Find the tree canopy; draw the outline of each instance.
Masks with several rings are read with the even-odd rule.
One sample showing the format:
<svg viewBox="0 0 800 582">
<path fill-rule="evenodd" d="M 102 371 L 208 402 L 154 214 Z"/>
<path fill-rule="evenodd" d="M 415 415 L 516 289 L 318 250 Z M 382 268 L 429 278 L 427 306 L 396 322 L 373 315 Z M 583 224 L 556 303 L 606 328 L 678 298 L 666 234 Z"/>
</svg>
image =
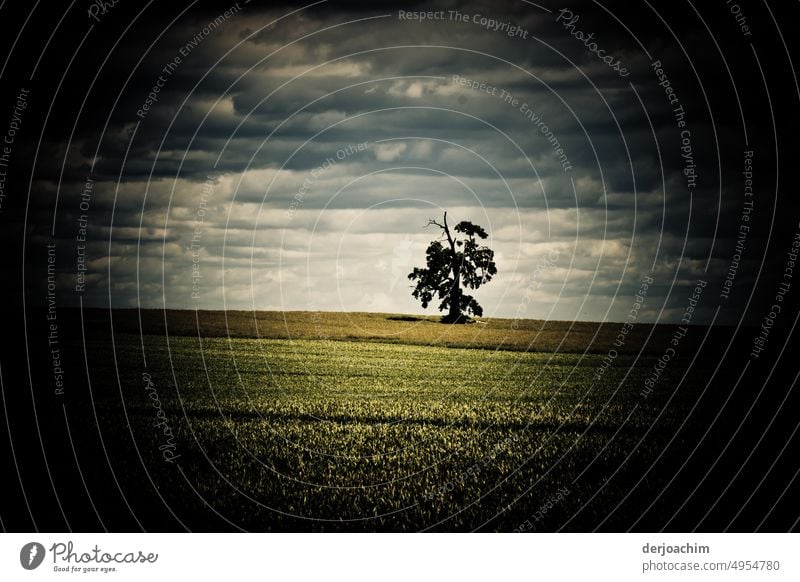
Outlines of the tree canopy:
<svg viewBox="0 0 800 582">
<path fill-rule="evenodd" d="M 476 289 L 490 280 L 497 272 L 494 260 L 494 251 L 486 246 L 481 246 L 478 239 L 486 239 L 488 235 L 483 228 L 468 221 L 463 221 L 450 228 L 447 221 L 447 211 L 441 223 L 431 219 L 426 226 L 435 226 L 441 229 L 441 236 L 430 243 L 426 251 L 426 268 L 416 268 L 408 275 L 409 279 L 416 282 L 412 294 L 426 308 L 435 299 L 440 301 L 438 310 L 448 312 L 441 321 L 451 323 L 466 323 L 471 315 L 480 317 L 484 310 L 472 295 L 464 293 L 463 288 Z"/>
</svg>

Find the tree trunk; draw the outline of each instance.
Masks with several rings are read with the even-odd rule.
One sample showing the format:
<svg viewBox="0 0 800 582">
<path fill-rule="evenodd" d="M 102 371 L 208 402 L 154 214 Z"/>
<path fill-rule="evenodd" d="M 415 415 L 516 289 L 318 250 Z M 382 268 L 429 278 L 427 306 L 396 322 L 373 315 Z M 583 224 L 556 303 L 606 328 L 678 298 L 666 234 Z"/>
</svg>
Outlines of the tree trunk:
<svg viewBox="0 0 800 582">
<path fill-rule="evenodd" d="M 460 281 L 460 271 L 454 257 L 453 272 L 453 279 L 454 281 L 450 296 L 450 308 L 447 320 L 452 323 L 461 323 L 462 315 L 460 305 L 461 294 Z"/>
<path fill-rule="evenodd" d="M 463 323 L 465 319 L 461 312 L 460 305 L 461 296 L 460 279 L 460 266 L 455 241 L 451 235 L 447 222 L 447 213 L 445 210 L 443 223 L 442 227 L 446 235 L 451 251 L 451 266 L 453 278 L 453 286 L 450 292 L 450 298 L 449 313 L 443 320 L 450 323 Z"/>
<path fill-rule="evenodd" d="M 458 251 L 456 251 L 456 242 L 450 232 L 450 228 L 447 224 L 447 211 L 444 214 L 444 224 L 434 223 L 442 229 L 447 237 L 447 241 L 450 245 L 450 268 L 453 275 L 453 287 L 450 291 L 450 310 L 445 317 L 441 320 L 448 323 L 466 323 L 467 317 L 461 313 L 461 266 L 458 261 Z"/>
</svg>

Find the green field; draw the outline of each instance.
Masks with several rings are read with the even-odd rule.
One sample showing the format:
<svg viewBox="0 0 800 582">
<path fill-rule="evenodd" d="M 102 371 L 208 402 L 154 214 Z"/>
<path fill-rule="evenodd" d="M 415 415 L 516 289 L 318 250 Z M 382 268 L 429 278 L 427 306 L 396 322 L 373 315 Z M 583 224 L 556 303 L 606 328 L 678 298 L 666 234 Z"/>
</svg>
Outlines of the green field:
<svg viewBox="0 0 800 582">
<path fill-rule="evenodd" d="M 104 418 L 117 418 L 132 430 L 113 444 L 115 458 L 140 459 L 167 505 L 193 529 L 204 529 L 207 518 L 249 530 L 345 530 L 382 531 L 447 530 L 582 529 L 610 513 L 655 459 L 685 413 L 688 402 L 679 397 L 664 408 L 685 369 L 685 361 L 677 358 L 664 373 L 660 389 L 643 398 L 641 389 L 657 358 L 654 354 L 621 353 L 599 381 L 594 380 L 605 354 L 492 349 L 479 343 L 479 349 L 380 341 L 369 331 L 370 338 L 348 337 L 347 341 L 267 339 L 118 334 L 115 344 L 121 394 L 115 389 L 114 362 L 107 345 L 95 345 L 90 352 L 108 397 L 96 400 Z M 156 422 L 159 406 L 173 435 L 175 461 L 165 462 L 159 447 L 167 442 Z M 131 461 L 118 469 L 127 480 L 141 479 Z M 481 333 L 477 325 L 457 327 L 456 333 Z M 633 503 L 648 491 L 639 487 L 624 503 Z M 389 320 L 412 330 L 419 322 Z M 442 331 L 447 327 L 428 321 L 429 330 Z M 605 525 L 615 525 L 613 513 Z"/>
</svg>

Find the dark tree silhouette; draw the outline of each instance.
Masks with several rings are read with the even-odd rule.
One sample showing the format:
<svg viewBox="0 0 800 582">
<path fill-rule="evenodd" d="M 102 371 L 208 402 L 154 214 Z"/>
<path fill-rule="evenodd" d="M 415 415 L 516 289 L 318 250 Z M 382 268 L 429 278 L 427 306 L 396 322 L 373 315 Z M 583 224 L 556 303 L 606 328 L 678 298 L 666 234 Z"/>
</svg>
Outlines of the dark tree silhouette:
<svg viewBox="0 0 800 582">
<path fill-rule="evenodd" d="M 440 238 L 431 242 L 426 251 L 427 266 L 423 268 L 415 268 L 407 277 L 416 283 L 412 295 L 421 302 L 424 309 L 436 298 L 442 301 L 437 309 L 448 312 L 441 320 L 446 323 L 465 323 L 469 321 L 469 315 L 481 316 L 484 310 L 473 297 L 463 292 L 462 285 L 473 290 L 491 280 L 497 271 L 494 261 L 494 251 L 485 246 L 479 246 L 476 237 L 483 239 L 487 238 L 487 234 L 482 227 L 467 221 L 460 222 L 451 230 L 447 222 L 447 211 L 442 223 L 429 219 L 427 226 L 435 226 L 443 230 Z"/>
</svg>

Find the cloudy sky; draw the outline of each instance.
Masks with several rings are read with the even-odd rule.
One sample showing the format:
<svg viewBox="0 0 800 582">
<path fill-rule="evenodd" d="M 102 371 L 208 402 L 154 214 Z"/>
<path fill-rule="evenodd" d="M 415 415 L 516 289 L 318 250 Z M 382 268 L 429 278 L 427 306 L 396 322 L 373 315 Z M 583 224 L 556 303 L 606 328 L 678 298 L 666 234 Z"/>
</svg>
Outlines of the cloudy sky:
<svg viewBox="0 0 800 582">
<path fill-rule="evenodd" d="M 624 320 L 643 276 L 654 277 L 644 311 L 646 320 L 677 321 L 698 278 L 710 282 L 697 319 L 707 321 L 721 304 L 720 320 L 737 320 L 774 229 L 774 117 L 763 104 L 768 90 L 757 54 L 731 15 L 718 6 L 574 3 L 480 2 L 391 3 L 367 10 L 348 3 L 285 4 L 213 3 L 142 9 L 119 5 L 95 17 L 70 14 L 71 28 L 55 37 L 64 50 L 39 64 L 40 113 L 49 102 L 51 113 L 20 156 L 36 151 L 27 233 L 37 245 L 58 244 L 59 302 L 89 306 L 370 311 L 425 313 L 411 297 L 407 273 L 424 262 L 425 247 L 437 233 L 423 226 L 446 210 L 451 221 L 470 220 L 484 226 L 496 255 L 498 277 L 475 294 L 488 316 L 596 320 Z M 734 254 L 742 207 L 744 151 L 753 150 L 760 198 L 730 299 L 722 302 L 718 295 Z M 80 251 L 85 253 L 85 287 L 75 291 Z M 437 11 L 422 21 L 411 11 Z"/>
</svg>

